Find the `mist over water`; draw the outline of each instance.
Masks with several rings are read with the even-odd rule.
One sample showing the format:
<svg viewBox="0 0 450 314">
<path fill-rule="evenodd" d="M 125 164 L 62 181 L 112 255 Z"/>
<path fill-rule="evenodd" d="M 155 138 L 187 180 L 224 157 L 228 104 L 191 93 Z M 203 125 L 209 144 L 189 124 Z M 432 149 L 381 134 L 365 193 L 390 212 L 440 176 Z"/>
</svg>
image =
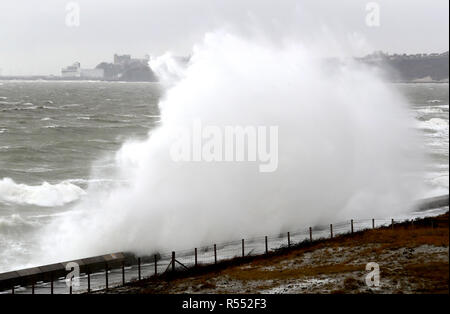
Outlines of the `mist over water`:
<svg viewBox="0 0 450 314">
<path fill-rule="evenodd" d="M 203 42 L 194 47 L 191 60 L 185 69 L 173 64 L 165 70 L 175 67 L 177 71 L 164 75 L 172 81 L 160 101 L 161 125 L 150 131 L 146 140 L 126 142 L 114 157 L 114 176 L 127 184 L 105 189 L 90 187 L 83 199 L 68 213 L 54 218 L 39 234 L 39 250 L 33 257 L 38 264 L 117 251 L 131 251 L 142 254 L 163 250 L 185 249 L 205 244 L 258 235 L 276 234 L 281 231 L 350 218 L 388 217 L 407 210 L 406 205 L 423 192 L 421 164 L 423 156 L 416 140 L 415 123 L 408 111 L 407 101 L 390 85 L 386 84 L 376 72 L 348 61 L 332 68 L 318 55 L 318 51 L 296 42 L 287 42 L 280 47 L 258 40 L 245 40 L 229 33 L 215 32 L 206 35 Z M 194 119 L 199 119 L 205 124 L 223 127 L 229 125 L 252 126 L 278 126 L 278 169 L 271 173 L 260 173 L 256 162 L 174 162 L 170 155 L 170 148 L 174 141 L 174 134 L 180 127 L 191 128 Z"/>
</svg>

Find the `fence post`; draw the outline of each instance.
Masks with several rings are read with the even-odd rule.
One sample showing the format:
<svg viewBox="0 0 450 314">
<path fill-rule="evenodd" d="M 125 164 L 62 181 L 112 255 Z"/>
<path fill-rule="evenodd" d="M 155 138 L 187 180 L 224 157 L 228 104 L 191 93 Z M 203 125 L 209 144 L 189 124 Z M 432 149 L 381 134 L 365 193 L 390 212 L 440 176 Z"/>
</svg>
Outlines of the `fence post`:
<svg viewBox="0 0 450 314">
<path fill-rule="evenodd" d="M 88 284 L 88 293 L 92 292 L 91 291 L 90 276 L 90 271 L 89 269 L 87 274 Z"/>
<path fill-rule="evenodd" d="M 287 233 L 288 244 L 288 248 L 290 248 L 290 232 Z"/>
<path fill-rule="evenodd" d="M 35 283 L 33 280 L 32 287 L 32 294 L 35 294 Z"/>
<path fill-rule="evenodd" d="M 431 228 L 434 229 L 434 221 L 435 220 L 431 219 Z"/>
<path fill-rule="evenodd" d="M 108 272 L 108 265 L 109 264 L 105 263 L 105 281 L 106 289 L 107 291 L 109 287 Z"/>
<path fill-rule="evenodd" d="M 71 276 L 70 281 L 69 293 L 71 296 L 73 291 L 72 288 L 73 290 L 72 285 L 72 278 Z"/>
<path fill-rule="evenodd" d="M 141 278 L 141 259 L 142 258 L 138 257 L 138 279 L 140 282 Z"/>
<path fill-rule="evenodd" d="M 242 257 L 246 256 L 245 255 L 245 252 L 244 239 L 242 239 Z"/>
<path fill-rule="evenodd" d="M 332 239 L 333 237 L 333 227 L 331 223 L 330 225 L 330 233 Z"/>
<path fill-rule="evenodd" d="M 391 222 L 391 226 L 393 230 L 394 228 L 394 220 L 392 217 Z"/>
<path fill-rule="evenodd" d="M 175 272 L 175 262 L 176 264 L 175 257 L 175 251 L 172 251 L 172 271 Z"/>
<path fill-rule="evenodd" d="M 154 274 L 157 275 L 157 256 L 155 253 L 154 258 Z"/>
<path fill-rule="evenodd" d="M 126 262 L 122 261 L 122 284 L 125 285 L 125 263 Z"/>
<path fill-rule="evenodd" d="M 215 264 L 217 264 L 217 248 L 215 243 L 214 245 L 214 254 Z"/>
<path fill-rule="evenodd" d="M 269 237 L 265 236 L 265 250 L 266 256 L 268 253 L 268 238 Z"/>
<path fill-rule="evenodd" d="M 375 229 L 375 219 L 372 219 L 372 229 Z"/>
<path fill-rule="evenodd" d="M 310 242 L 312 242 L 312 229 L 313 228 L 309 227 L 310 238 Z"/>
<path fill-rule="evenodd" d="M 355 233 L 354 232 L 353 219 L 351 219 L 351 234 Z"/>
<path fill-rule="evenodd" d="M 54 294 L 54 286 L 53 279 L 54 281 L 53 271 L 51 274 L 51 294 Z"/>
<path fill-rule="evenodd" d="M 12 294 L 15 294 L 15 289 L 14 284 L 13 282 L 11 289 Z"/>
<path fill-rule="evenodd" d="M 195 255 L 195 267 L 199 266 L 198 265 L 198 254 L 197 249 L 196 247 L 194 251 Z"/>
</svg>

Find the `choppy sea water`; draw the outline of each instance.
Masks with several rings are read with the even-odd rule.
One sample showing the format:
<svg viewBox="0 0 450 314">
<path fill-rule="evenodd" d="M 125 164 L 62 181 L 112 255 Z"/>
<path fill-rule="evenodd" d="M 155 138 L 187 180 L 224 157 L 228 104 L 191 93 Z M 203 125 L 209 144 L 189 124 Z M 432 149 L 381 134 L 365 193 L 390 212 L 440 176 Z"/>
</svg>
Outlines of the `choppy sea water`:
<svg viewBox="0 0 450 314">
<path fill-rule="evenodd" d="M 32 235 L 56 215 L 60 215 L 73 207 L 85 194 L 88 186 L 95 185 L 105 189 L 114 184 L 113 163 L 109 158 L 117 151 L 125 140 L 145 138 L 149 130 L 159 124 L 159 111 L 157 105 L 162 90 L 156 83 L 53 82 L 37 82 L 3 81 L 0 85 L 0 272 L 21 267 L 27 264 L 27 259 L 36 246 Z M 398 89 L 408 98 L 411 105 L 411 113 L 415 118 L 429 156 L 426 182 L 431 188 L 428 196 L 448 194 L 449 106 L 448 84 L 398 84 Z"/>
<path fill-rule="evenodd" d="M 114 183 L 111 178 L 113 162 L 108 160 L 126 139 L 144 139 L 151 128 L 159 123 L 159 111 L 157 104 L 160 94 L 159 86 L 152 83 L 53 82 L 40 82 L 2 81 L 0 85 L 0 272 L 26 262 L 36 243 L 33 240 L 33 233 L 51 220 L 53 216 L 62 214 L 73 206 L 86 192 L 88 185 L 95 185 L 105 188 Z M 96 173 L 95 179 L 91 178 L 92 173 Z"/>
</svg>

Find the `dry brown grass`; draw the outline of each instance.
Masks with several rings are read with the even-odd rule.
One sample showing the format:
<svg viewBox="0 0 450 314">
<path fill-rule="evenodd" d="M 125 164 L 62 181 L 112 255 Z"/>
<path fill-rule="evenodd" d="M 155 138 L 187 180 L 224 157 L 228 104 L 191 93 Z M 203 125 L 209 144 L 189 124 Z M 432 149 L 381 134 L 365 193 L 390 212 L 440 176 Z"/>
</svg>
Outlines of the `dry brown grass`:
<svg viewBox="0 0 450 314">
<path fill-rule="evenodd" d="M 228 270 L 223 271 L 219 274 L 227 276 L 232 279 L 247 281 L 250 280 L 282 280 L 299 278 L 338 273 L 347 272 L 351 272 L 361 270 L 361 266 L 337 264 L 339 265 L 330 265 L 310 266 L 298 268 L 268 270 L 261 269 L 256 267 L 251 269 L 245 269 L 245 270 L 233 268 Z"/>
</svg>

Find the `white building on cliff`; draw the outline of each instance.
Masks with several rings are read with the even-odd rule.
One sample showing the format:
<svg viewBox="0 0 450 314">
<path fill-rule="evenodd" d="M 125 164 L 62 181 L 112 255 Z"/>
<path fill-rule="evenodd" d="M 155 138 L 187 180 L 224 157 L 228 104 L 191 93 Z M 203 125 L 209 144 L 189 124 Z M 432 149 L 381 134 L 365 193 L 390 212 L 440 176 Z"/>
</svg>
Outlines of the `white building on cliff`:
<svg viewBox="0 0 450 314">
<path fill-rule="evenodd" d="M 104 76 L 104 70 L 102 69 L 97 68 L 93 69 L 82 69 L 80 63 L 76 61 L 73 65 L 66 67 L 61 70 L 61 76 L 64 78 L 76 78 L 97 79 L 102 79 Z"/>
</svg>

